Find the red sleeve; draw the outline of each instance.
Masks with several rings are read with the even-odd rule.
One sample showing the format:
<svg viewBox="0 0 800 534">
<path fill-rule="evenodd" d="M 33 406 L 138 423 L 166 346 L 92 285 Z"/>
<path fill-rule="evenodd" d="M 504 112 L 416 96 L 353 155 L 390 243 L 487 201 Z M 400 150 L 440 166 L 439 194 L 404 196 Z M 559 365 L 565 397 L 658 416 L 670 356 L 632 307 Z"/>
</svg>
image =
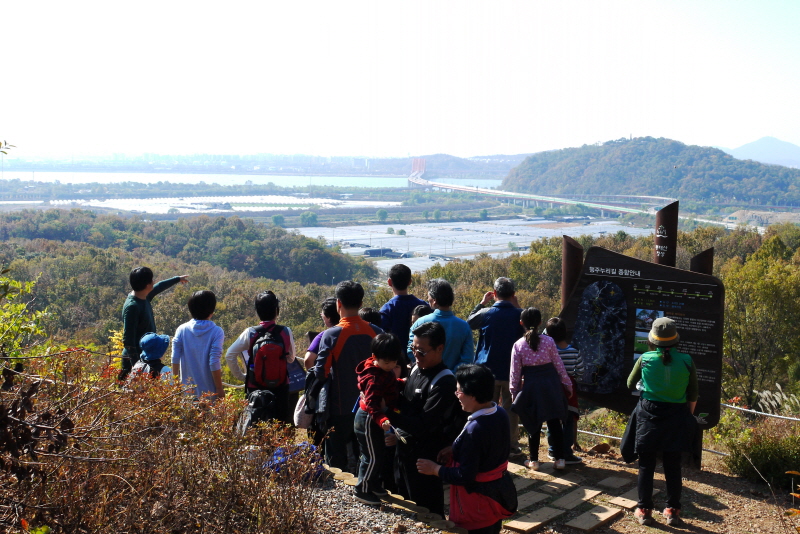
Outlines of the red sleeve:
<svg viewBox="0 0 800 534">
<path fill-rule="evenodd" d="M 370 373 L 363 379 L 363 396 L 365 409 L 375 422 L 380 426 L 384 421 L 388 419 L 381 409 L 381 403 L 384 393 L 379 383 L 380 381 L 375 374 Z"/>
</svg>

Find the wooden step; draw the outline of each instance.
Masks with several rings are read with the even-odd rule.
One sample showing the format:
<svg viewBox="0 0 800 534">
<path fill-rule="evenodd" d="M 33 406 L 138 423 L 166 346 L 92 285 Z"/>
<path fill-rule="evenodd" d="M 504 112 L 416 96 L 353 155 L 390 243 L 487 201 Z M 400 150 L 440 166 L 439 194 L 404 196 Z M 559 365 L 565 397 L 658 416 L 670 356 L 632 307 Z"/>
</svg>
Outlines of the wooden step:
<svg viewBox="0 0 800 534">
<path fill-rule="evenodd" d="M 575 488 L 578 484 L 570 480 L 563 478 L 556 478 L 547 482 L 538 488 L 537 489 L 546 493 L 553 494 L 560 493 L 568 489 Z"/>
<path fill-rule="evenodd" d="M 601 486 L 614 489 L 618 489 L 623 487 L 633 482 L 632 478 L 622 477 L 617 477 L 613 476 L 605 479 L 597 483 L 600 487 Z"/>
<path fill-rule="evenodd" d="M 526 508 L 534 504 L 550 498 L 550 496 L 545 494 L 534 491 L 529 491 L 529 492 L 520 494 L 518 497 L 518 510 Z"/>
<path fill-rule="evenodd" d="M 563 510 L 547 507 L 542 507 L 513 521 L 511 521 L 503 525 L 504 528 L 525 534 L 525 533 L 532 532 L 544 526 L 556 518 L 565 513 Z"/>
<path fill-rule="evenodd" d="M 638 488 L 634 488 L 619 496 L 609 500 L 609 503 L 630 510 L 636 507 L 638 503 Z M 657 489 L 653 489 L 653 496 L 661 492 Z"/>
<path fill-rule="evenodd" d="M 618 508 L 603 506 L 596 506 L 596 507 L 566 523 L 565 526 L 586 532 L 590 532 L 624 514 L 623 510 Z"/>
<path fill-rule="evenodd" d="M 586 487 L 579 487 L 579 488 L 567 494 L 550 504 L 552 506 L 566 510 L 570 510 L 591 499 L 603 493 L 599 490 Z"/>
</svg>

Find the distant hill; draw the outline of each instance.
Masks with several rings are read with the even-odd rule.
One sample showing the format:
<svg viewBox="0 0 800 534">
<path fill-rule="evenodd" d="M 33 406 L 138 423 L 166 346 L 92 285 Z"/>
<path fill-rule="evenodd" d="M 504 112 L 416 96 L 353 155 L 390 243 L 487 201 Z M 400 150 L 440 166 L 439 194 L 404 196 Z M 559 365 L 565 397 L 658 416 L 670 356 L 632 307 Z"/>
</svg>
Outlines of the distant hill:
<svg viewBox="0 0 800 534">
<path fill-rule="evenodd" d="M 779 165 L 796 168 L 800 168 L 800 146 L 771 137 L 764 137 L 756 141 L 744 145 L 735 149 L 722 149 L 739 160 L 753 160 L 761 163 Z"/>
<path fill-rule="evenodd" d="M 512 191 L 548 194 L 628 194 L 669 196 L 681 199 L 694 199 L 708 202 L 751 201 L 771 205 L 782 205 L 800 202 L 800 170 L 739 160 L 718 149 L 684 144 L 677 141 L 661 138 L 644 137 L 611 141 L 602 144 L 542 152 L 529 156 L 504 179 L 502 188 Z"/>
<path fill-rule="evenodd" d="M 481 156 L 469 158 L 462 158 L 446 154 L 421 155 L 426 161 L 426 177 L 431 178 L 462 175 L 495 177 L 500 178 L 525 159 L 530 154 Z M 370 169 L 374 172 L 378 171 L 390 174 L 410 174 L 412 165 L 412 158 L 384 158 L 370 160 Z"/>
</svg>

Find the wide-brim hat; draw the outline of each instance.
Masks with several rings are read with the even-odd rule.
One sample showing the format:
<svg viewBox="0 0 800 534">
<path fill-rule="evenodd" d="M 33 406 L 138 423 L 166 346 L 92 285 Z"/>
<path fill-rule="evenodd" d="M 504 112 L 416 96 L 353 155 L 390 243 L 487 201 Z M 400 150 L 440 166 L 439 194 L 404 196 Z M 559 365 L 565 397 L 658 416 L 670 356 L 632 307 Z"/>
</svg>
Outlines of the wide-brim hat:
<svg viewBox="0 0 800 534">
<path fill-rule="evenodd" d="M 141 351 L 140 358 L 144 361 L 152 361 L 161 359 L 166 351 L 169 344 L 170 339 L 168 335 L 161 335 L 154 333 L 147 333 L 141 338 L 140 343 Z"/>
<path fill-rule="evenodd" d="M 677 331 L 675 321 L 667 317 L 663 317 L 655 320 L 652 325 L 651 330 L 648 335 L 648 339 L 650 343 L 658 347 L 670 347 L 675 345 L 679 342 L 680 337 Z"/>
</svg>

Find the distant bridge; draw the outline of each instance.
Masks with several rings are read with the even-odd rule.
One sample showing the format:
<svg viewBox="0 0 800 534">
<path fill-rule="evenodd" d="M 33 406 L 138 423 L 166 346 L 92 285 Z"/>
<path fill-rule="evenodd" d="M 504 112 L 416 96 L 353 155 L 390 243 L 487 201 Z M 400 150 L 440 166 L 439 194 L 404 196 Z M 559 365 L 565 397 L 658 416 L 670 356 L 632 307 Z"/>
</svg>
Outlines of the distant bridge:
<svg viewBox="0 0 800 534">
<path fill-rule="evenodd" d="M 580 205 L 601 211 L 601 217 L 606 211 L 627 214 L 652 214 L 659 208 L 676 200 L 665 197 L 618 195 L 603 195 L 604 198 L 621 203 L 628 203 L 649 204 L 655 206 L 648 209 L 634 208 L 611 204 L 582 200 L 583 196 L 574 198 L 537 195 L 482 188 L 475 186 L 462 186 L 429 181 L 421 178 L 425 171 L 425 158 L 414 158 L 412 162 L 412 174 L 407 178 L 411 187 L 421 187 L 436 188 L 453 191 L 460 191 L 491 196 L 500 199 L 507 199 L 516 201 L 521 200 L 523 208 L 529 206 L 533 203 L 537 206 L 543 204 L 556 205 Z"/>
</svg>

